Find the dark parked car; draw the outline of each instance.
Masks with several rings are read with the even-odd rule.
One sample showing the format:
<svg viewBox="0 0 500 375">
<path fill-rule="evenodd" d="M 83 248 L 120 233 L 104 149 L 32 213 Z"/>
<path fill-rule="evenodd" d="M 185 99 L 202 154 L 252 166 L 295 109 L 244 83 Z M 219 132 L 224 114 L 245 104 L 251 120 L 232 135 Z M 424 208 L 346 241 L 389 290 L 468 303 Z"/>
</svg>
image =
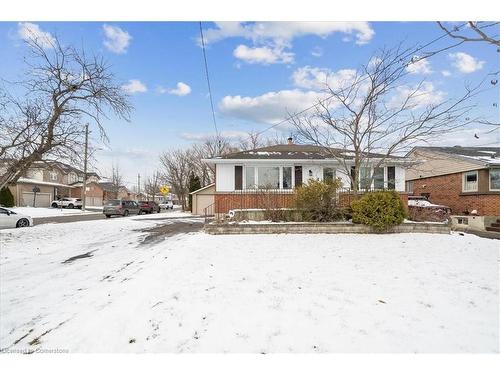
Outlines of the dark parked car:
<svg viewBox="0 0 500 375">
<path fill-rule="evenodd" d="M 150 214 L 154 212 L 160 213 L 160 208 L 158 204 L 156 202 L 152 201 L 139 201 L 140 213 L 148 213 Z"/>
<path fill-rule="evenodd" d="M 103 209 L 103 214 L 108 218 L 114 215 L 127 216 L 131 214 L 140 214 L 140 208 L 137 202 L 130 200 L 113 199 L 115 200 L 109 200 L 106 204 Z"/>
</svg>

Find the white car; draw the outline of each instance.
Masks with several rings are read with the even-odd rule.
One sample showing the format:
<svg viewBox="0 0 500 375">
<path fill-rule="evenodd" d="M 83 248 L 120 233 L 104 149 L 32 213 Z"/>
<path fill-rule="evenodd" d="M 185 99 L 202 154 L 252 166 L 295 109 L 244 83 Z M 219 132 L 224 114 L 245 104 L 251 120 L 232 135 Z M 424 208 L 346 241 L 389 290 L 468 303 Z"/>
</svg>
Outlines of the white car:
<svg viewBox="0 0 500 375">
<path fill-rule="evenodd" d="M 64 197 L 66 198 L 60 198 L 62 199 L 52 201 L 51 206 L 53 208 L 59 208 L 59 207 L 72 209 L 75 208 L 82 208 L 82 200 L 79 198 L 70 198 Z"/>
<path fill-rule="evenodd" d="M 6 208 L 0 207 L 0 229 L 9 228 L 24 227 L 33 226 L 33 221 L 31 217 L 27 215 L 19 214 L 13 211 Z"/>
<path fill-rule="evenodd" d="M 172 209 L 173 211 L 174 206 L 172 201 L 167 201 L 159 204 L 160 209 L 167 209 L 165 210 Z"/>
</svg>

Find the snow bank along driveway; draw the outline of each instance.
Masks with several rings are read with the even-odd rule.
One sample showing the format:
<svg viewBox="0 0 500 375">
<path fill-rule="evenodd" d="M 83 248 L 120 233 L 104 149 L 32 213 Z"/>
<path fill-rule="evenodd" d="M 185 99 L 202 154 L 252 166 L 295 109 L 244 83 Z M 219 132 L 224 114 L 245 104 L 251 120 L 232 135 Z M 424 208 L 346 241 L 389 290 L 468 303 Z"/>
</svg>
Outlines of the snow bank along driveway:
<svg viewBox="0 0 500 375">
<path fill-rule="evenodd" d="M 499 350 L 499 307 L 498 292 L 499 242 L 473 236 L 414 234 L 370 235 L 260 235 L 212 236 L 197 231 L 149 230 L 157 225 L 176 225 L 182 229 L 201 225 L 199 219 L 148 220 L 120 219 L 44 225 L 24 229 L 0 231 L 0 348 L 12 350 L 68 350 L 72 352 L 245 352 L 262 353 L 285 352 L 457 352 L 493 352 Z M 150 241 L 151 233 L 168 235 Z"/>
</svg>

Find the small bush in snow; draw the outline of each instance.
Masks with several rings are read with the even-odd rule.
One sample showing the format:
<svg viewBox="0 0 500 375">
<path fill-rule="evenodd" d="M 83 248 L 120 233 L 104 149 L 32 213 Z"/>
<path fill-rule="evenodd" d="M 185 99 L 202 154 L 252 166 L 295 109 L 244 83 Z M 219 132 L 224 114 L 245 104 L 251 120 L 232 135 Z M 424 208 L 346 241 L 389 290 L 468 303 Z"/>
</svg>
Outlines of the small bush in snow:
<svg viewBox="0 0 500 375">
<path fill-rule="evenodd" d="M 301 213 L 302 220 L 307 221 L 321 222 L 336 221 L 344 219 L 344 214 L 342 209 L 338 206 L 337 195 L 337 191 L 341 186 L 341 182 L 338 178 L 326 183 L 321 181 L 310 179 L 308 183 L 295 189 L 295 198 L 294 205 L 297 211 Z"/>
<path fill-rule="evenodd" d="M 15 203 L 14 198 L 9 188 L 5 186 L 0 191 L 0 205 L 6 207 L 13 207 Z"/>
<path fill-rule="evenodd" d="M 357 200 L 352 203 L 352 219 L 354 223 L 359 223 L 367 225 L 378 231 L 385 231 L 390 228 L 403 222 L 406 216 L 405 207 L 399 195 L 393 191 L 379 191 L 367 193 Z"/>
</svg>

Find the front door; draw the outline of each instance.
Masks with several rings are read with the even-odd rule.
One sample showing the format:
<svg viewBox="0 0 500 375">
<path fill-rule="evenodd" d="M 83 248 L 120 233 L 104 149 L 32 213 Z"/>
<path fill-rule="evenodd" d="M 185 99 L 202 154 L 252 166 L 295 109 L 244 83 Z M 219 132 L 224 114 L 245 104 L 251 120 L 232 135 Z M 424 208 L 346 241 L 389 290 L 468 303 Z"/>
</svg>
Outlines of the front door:
<svg viewBox="0 0 500 375">
<path fill-rule="evenodd" d="M 298 187 L 302 185 L 302 166 L 296 166 L 294 167 L 295 177 L 295 187 Z"/>
</svg>

